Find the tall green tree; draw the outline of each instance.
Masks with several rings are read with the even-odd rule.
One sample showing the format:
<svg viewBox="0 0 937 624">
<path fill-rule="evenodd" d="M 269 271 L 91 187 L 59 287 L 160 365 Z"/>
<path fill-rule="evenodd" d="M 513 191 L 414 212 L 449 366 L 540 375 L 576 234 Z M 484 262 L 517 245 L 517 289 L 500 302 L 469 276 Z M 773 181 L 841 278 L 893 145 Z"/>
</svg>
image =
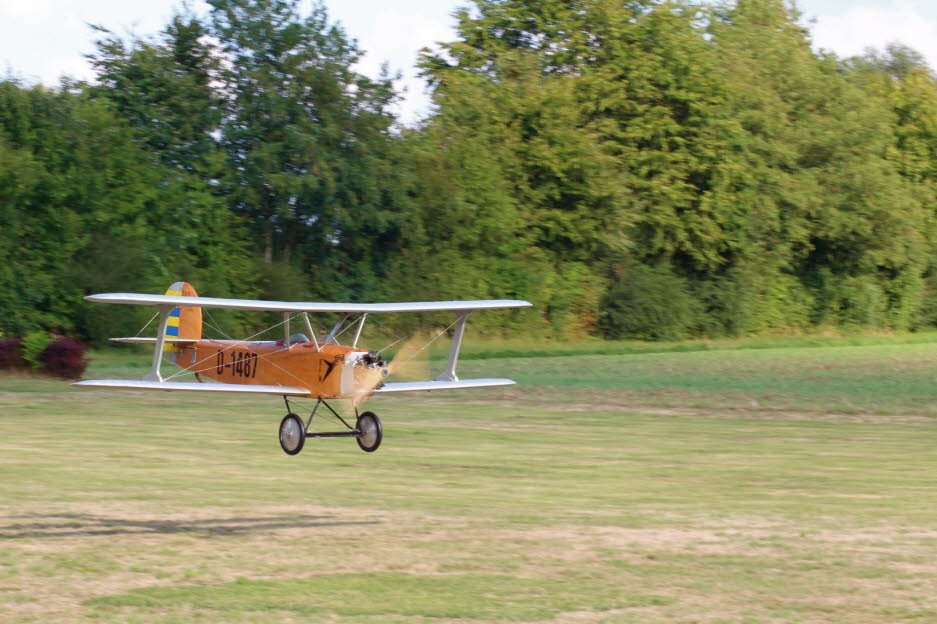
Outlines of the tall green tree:
<svg viewBox="0 0 937 624">
<path fill-rule="evenodd" d="M 126 41 L 103 28 L 95 27 L 101 37 L 90 59 L 98 74 L 98 84 L 88 87 L 91 97 L 108 104 L 132 130 L 145 149 L 152 163 L 153 174 L 158 176 L 159 208 L 151 212 L 152 218 L 165 220 L 153 226 L 152 238 L 165 238 L 164 252 L 158 262 L 171 282 L 184 276 L 193 282 L 209 285 L 211 294 L 249 296 L 256 293 L 257 271 L 241 217 L 230 210 L 219 188 L 224 171 L 224 156 L 216 137 L 224 114 L 223 101 L 213 86 L 218 77 L 220 59 L 203 24 L 192 15 L 176 14 L 157 37 Z"/>
<path fill-rule="evenodd" d="M 757 331 L 812 322 L 907 327 L 908 311 L 916 305 L 913 292 L 920 282 L 922 245 L 920 204 L 889 158 L 892 117 L 878 98 L 870 98 L 842 75 L 835 58 L 817 57 L 792 5 L 781 0 L 740 0 L 716 17 L 712 30 L 731 95 L 728 101 L 730 114 L 741 122 L 743 133 L 737 135 L 738 167 L 727 169 L 715 189 L 728 201 L 737 202 L 741 210 L 735 233 L 742 253 L 720 291 L 733 294 L 730 316 L 741 320 L 740 331 Z"/>
<path fill-rule="evenodd" d="M 97 83 L 90 90 L 97 97 L 107 100 L 134 129 L 162 164 L 206 178 L 219 176 L 217 135 L 224 113 L 223 102 L 212 85 L 220 76 L 220 58 L 204 25 L 193 15 L 177 13 L 157 37 L 150 39 L 135 38 L 128 41 L 100 26 L 92 27 L 101 35 L 96 44 L 96 52 L 88 56 L 97 75 Z"/>
<path fill-rule="evenodd" d="M 159 291 L 181 276 L 210 286 L 207 294 L 226 295 L 238 293 L 242 284 L 254 285 L 244 237 L 221 202 L 191 182 L 193 177 L 163 163 L 141 144 L 133 127 L 119 117 L 107 101 L 91 97 L 82 85 L 68 85 L 56 90 L 40 87 L 26 87 L 12 80 L 0 82 L 0 175 L 0 217 L 4 270 L 0 275 L 0 308 L 6 312 L 0 331 L 18 334 L 34 329 L 60 328 L 98 343 L 116 331 L 138 331 L 145 311 L 112 310 L 90 305 L 81 298 L 93 292 L 136 290 L 147 292 Z"/>
<path fill-rule="evenodd" d="M 278 259 L 314 268 L 317 279 L 312 291 L 319 296 L 363 297 L 367 288 L 354 277 L 378 272 L 394 242 L 396 217 L 403 194 L 398 188 L 392 131 L 394 119 L 387 109 L 395 97 L 390 75 L 374 81 L 352 70 L 361 53 L 340 27 L 329 22 L 324 5 L 316 2 L 307 13 L 301 13 L 298 0 L 211 0 L 210 27 L 224 59 L 221 84 L 225 115 L 220 134 L 227 161 L 223 185 L 230 207 L 247 218 L 268 262 Z"/>
<path fill-rule="evenodd" d="M 904 179 L 909 182 L 917 200 L 923 208 L 918 229 L 926 247 L 926 278 L 923 285 L 914 279 L 906 279 L 908 295 L 902 299 L 906 305 L 895 310 L 896 325 L 937 324 L 937 79 L 920 54 L 900 44 L 890 44 L 883 52 L 869 51 L 863 56 L 845 60 L 843 65 L 851 79 L 859 85 L 869 97 L 879 99 L 892 113 L 891 131 L 895 140 L 887 155 Z"/>
<path fill-rule="evenodd" d="M 568 23 L 554 25 L 556 21 L 575 18 L 566 3 L 476 2 L 471 12 L 467 9 L 457 14 L 459 39 L 444 46 L 440 54 L 425 54 L 421 66 L 433 85 L 437 113 L 424 132 L 426 139 L 456 156 L 444 166 L 458 189 L 470 191 L 440 209 L 457 213 L 449 219 L 454 223 L 473 222 L 475 227 L 459 228 L 434 238 L 448 243 L 464 236 L 465 246 L 476 251 L 471 262 L 485 274 L 479 279 L 497 292 L 505 286 L 515 295 L 533 299 L 549 325 L 560 335 L 592 326 L 602 285 L 601 265 L 611 256 L 623 253 L 630 242 L 626 233 L 631 224 L 633 197 L 622 170 L 604 140 L 601 122 L 584 115 L 579 94 L 580 79 L 571 68 L 572 59 L 553 59 L 547 51 L 561 47 L 545 41 L 540 31 L 576 30 Z"/>
<path fill-rule="evenodd" d="M 151 169 L 145 154 L 134 142 L 132 132 L 102 104 L 90 100 L 78 90 L 26 87 L 10 79 L 0 82 L 0 252 L 0 293 L 0 308 L 3 312 L 0 331 L 20 336 L 30 330 L 58 327 L 90 339 L 100 337 L 107 311 L 94 318 L 84 315 L 83 295 L 88 287 L 105 282 L 112 287 L 121 287 L 113 281 L 126 278 L 123 287 L 147 286 L 157 272 L 158 247 L 147 238 L 148 213 L 158 194 L 159 176 Z M 89 260 L 106 249 L 112 253 L 106 273 L 93 274 Z"/>
</svg>

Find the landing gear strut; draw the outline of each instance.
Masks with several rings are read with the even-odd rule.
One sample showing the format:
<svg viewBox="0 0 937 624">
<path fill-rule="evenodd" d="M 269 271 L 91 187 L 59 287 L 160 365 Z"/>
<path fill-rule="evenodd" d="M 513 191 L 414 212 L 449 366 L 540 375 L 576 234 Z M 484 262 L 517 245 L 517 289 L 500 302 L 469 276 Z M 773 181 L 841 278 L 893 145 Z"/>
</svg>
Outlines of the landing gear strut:
<svg viewBox="0 0 937 624">
<path fill-rule="evenodd" d="M 381 444 L 383 435 L 381 422 L 377 415 L 369 411 L 357 415 L 355 427 L 350 426 L 325 400 L 319 399 L 312 411 L 307 422 L 291 411 L 288 399 L 283 397 L 289 412 L 281 421 L 279 431 L 279 439 L 281 447 L 286 454 L 297 455 L 303 448 L 306 438 L 323 437 L 355 437 L 358 445 L 365 452 L 375 452 Z M 324 405 L 332 415 L 346 427 L 348 431 L 332 432 L 310 432 L 310 427 L 320 405 Z"/>
</svg>

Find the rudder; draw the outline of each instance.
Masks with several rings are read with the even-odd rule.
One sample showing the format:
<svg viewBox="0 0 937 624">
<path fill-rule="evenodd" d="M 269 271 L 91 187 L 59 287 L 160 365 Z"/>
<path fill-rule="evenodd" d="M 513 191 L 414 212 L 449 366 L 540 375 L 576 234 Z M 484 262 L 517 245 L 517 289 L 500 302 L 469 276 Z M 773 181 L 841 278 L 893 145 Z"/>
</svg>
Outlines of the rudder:
<svg viewBox="0 0 937 624">
<path fill-rule="evenodd" d="M 181 306 L 173 309 L 170 313 L 166 329 L 166 336 L 197 340 L 201 339 L 202 327 L 202 315 L 200 307 L 193 307 Z M 198 296 L 194 288 L 186 282 L 177 282 L 169 287 L 165 294 L 169 296 Z M 177 350 L 174 345 L 167 344 L 164 350 L 173 351 Z"/>
</svg>

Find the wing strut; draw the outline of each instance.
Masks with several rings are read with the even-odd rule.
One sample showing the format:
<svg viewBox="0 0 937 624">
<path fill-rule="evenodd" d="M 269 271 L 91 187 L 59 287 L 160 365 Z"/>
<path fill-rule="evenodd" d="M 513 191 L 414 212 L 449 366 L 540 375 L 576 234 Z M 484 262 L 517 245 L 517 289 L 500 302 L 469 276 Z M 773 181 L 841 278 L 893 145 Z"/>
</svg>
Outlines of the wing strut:
<svg viewBox="0 0 937 624">
<path fill-rule="evenodd" d="M 321 350 L 320 346 L 310 320 L 307 313 L 303 311 L 302 315 L 306 328 L 315 345 L 316 350 L 317 352 Z"/>
<path fill-rule="evenodd" d="M 356 347 L 362 331 L 365 321 L 367 317 L 367 313 L 363 313 L 360 318 L 357 329 L 352 346 L 352 347 Z"/>
<path fill-rule="evenodd" d="M 341 328 L 344 323 L 350 315 L 350 313 L 344 313 L 339 320 L 333 327 L 327 336 L 323 340 L 324 343 L 330 343 L 338 344 L 336 334 Z"/>
<path fill-rule="evenodd" d="M 160 318 L 157 333 L 157 338 L 154 351 L 151 369 L 144 379 L 145 381 L 160 382 L 164 381 L 160 373 L 160 368 L 163 352 L 167 326 L 170 313 L 176 306 L 171 306 L 159 305 L 159 314 Z"/>
<path fill-rule="evenodd" d="M 437 378 L 437 381 L 459 381 L 456 371 L 456 367 L 461 346 L 464 334 L 465 322 L 472 312 L 472 310 L 466 311 L 461 311 L 457 313 L 458 318 L 455 324 L 455 330 L 450 351 L 446 370 Z"/>
</svg>

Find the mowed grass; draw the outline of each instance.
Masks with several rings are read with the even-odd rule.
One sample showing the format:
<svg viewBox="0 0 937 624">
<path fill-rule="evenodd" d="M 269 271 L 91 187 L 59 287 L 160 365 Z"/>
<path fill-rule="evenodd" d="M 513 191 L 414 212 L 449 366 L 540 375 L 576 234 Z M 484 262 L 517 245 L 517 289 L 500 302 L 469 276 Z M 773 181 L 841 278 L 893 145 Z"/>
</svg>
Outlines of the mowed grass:
<svg viewBox="0 0 937 624">
<path fill-rule="evenodd" d="M 351 439 L 309 440 L 303 454 L 287 457 L 278 447 L 275 431 L 285 409 L 279 399 L 77 390 L 55 380 L 0 378 L 0 622 L 555 622 L 588 623 L 937 622 L 937 411 L 937 342 L 879 344 L 550 356 L 464 361 L 461 376 L 514 376 L 522 385 L 501 390 L 380 397 L 367 404 L 384 419 L 385 441 L 376 454 L 361 453 Z M 147 357 L 110 355 L 97 358 L 88 377 L 141 377 Z"/>
</svg>

